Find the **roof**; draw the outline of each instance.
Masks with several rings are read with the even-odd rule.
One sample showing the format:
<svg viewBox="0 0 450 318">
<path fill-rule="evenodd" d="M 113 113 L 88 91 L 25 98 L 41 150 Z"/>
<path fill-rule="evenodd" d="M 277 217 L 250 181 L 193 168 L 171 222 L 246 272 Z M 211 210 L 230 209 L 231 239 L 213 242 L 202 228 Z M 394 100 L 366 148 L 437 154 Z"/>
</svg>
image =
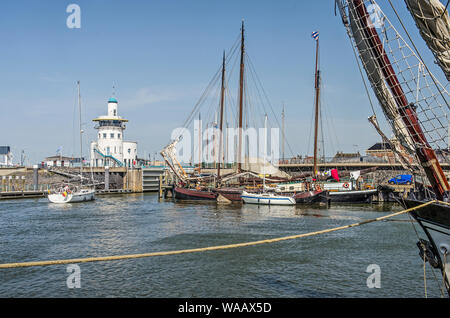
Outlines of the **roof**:
<svg viewBox="0 0 450 318">
<path fill-rule="evenodd" d="M 107 116 L 100 116 L 92 120 L 93 121 L 113 121 L 128 122 L 128 120 L 126 119 L 124 119 L 118 116 L 110 116 L 112 117 L 105 115 Z"/>
<path fill-rule="evenodd" d="M 389 143 L 384 142 L 382 143 L 377 143 L 372 146 L 366 150 L 391 150 L 391 147 Z"/>
<path fill-rule="evenodd" d="M 111 97 L 108 101 L 108 103 L 118 103 L 118 102 L 115 98 Z"/>
<path fill-rule="evenodd" d="M 78 159 L 79 162 L 79 158 L 76 158 L 64 156 L 55 155 L 55 156 L 46 157 L 45 160 L 46 161 L 59 160 L 70 161 Z"/>
<path fill-rule="evenodd" d="M 6 155 L 10 153 L 10 146 L 0 146 L 0 155 Z"/>
</svg>

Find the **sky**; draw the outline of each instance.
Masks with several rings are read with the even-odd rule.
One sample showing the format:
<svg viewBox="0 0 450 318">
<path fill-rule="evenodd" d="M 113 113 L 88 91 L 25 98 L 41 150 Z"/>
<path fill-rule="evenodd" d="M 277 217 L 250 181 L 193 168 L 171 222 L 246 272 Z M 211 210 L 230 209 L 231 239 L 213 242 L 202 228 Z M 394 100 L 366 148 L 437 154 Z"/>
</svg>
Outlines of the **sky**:
<svg viewBox="0 0 450 318">
<path fill-rule="evenodd" d="M 35 164 L 52 155 L 62 146 L 64 155 L 79 155 L 77 99 L 76 80 L 81 81 L 82 120 L 84 133 L 83 156 L 88 157 L 89 143 L 96 138 L 93 119 L 107 112 L 107 101 L 115 88 L 115 96 L 119 102 L 119 115 L 129 120 L 124 135 L 126 140 L 138 142 L 139 157 L 153 156 L 169 143 L 172 130 L 182 125 L 220 65 L 223 51 L 229 49 L 239 35 L 241 20 L 245 21 L 247 51 L 276 113 L 281 114 L 281 106 L 285 105 L 287 138 L 291 151 L 286 156 L 310 153 L 311 115 L 313 107 L 315 43 L 310 32 L 320 31 L 320 62 L 323 83 L 322 104 L 331 127 L 325 128 L 326 156 L 332 156 L 337 151 L 362 153 L 381 139 L 367 120 L 372 113 L 349 41 L 339 17 L 334 15 L 334 0 L 303 1 L 299 0 L 145 0 L 81 0 L 64 1 L 47 0 L 35 1 L 16 0 L 3 2 L 0 14 L 0 38 L 2 42 L 0 53 L 0 145 L 10 145 L 14 156 L 14 163 L 19 163 L 21 150 L 25 152 L 26 164 Z M 417 30 L 403 0 L 392 0 L 427 63 L 438 77 L 441 75 Z M 72 3 L 79 5 L 81 12 L 81 28 L 67 28 L 67 6 Z M 379 4 L 393 22 L 398 24 L 387 1 L 379 0 Z M 375 105 L 380 118 L 379 106 Z"/>
</svg>

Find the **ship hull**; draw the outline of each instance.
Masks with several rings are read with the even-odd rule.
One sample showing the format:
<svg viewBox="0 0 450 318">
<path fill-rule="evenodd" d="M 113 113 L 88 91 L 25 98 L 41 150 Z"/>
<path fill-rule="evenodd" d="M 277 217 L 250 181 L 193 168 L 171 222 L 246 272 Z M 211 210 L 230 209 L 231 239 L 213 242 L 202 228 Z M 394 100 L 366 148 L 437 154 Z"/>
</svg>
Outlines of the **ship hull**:
<svg viewBox="0 0 450 318">
<path fill-rule="evenodd" d="M 330 191 L 329 193 L 329 198 L 331 203 L 371 203 L 373 196 L 377 193 L 377 189 L 372 189 L 368 190 L 359 190 L 337 191 L 336 192 Z"/>
<path fill-rule="evenodd" d="M 241 197 L 243 190 L 244 189 L 236 188 L 221 188 L 215 190 L 216 192 L 232 202 L 242 202 L 242 198 Z M 257 190 L 258 191 L 252 190 L 246 190 L 246 192 L 251 193 L 258 193 L 261 191 Z"/>
<path fill-rule="evenodd" d="M 218 195 L 217 193 L 203 190 L 188 189 L 176 187 L 174 189 L 174 198 L 180 200 L 191 200 L 210 201 L 214 201 L 216 200 Z"/>
<path fill-rule="evenodd" d="M 72 203 L 90 201 L 95 200 L 95 190 L 91 189 L 87 190 L 84 189 L 78 192 L 70 193 L 63 195 L 63 193 L 49 194 L 47 198 L 48 198 L 49 202 L 59 204 Z"/>
<path fill-rule="evenodd" d="M 295 199 L 297 204 L 308 204 L 323 203 L 328 204 L 329 202 L 329 198 L 328 191 L 304 191 L 306 192 L 301 192 L 294 195 L 294 199 Z"/>
<path fill-rule="evenodd" d="M 294 198 L 289 196 L 282 196 L 270 194 L 263 193 L 259 194 L 254 194 L 243 191 L 242 195 L 241 195 L 243 202 L 247 204 L 270 205 L 295 205 L 296 203 Z"/>
</svg>

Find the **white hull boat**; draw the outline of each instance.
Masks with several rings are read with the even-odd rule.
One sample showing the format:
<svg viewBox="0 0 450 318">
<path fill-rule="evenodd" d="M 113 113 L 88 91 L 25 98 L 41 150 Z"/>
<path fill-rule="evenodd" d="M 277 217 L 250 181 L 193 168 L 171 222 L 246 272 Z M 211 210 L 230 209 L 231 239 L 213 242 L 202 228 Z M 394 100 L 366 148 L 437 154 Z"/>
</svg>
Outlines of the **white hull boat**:
<svg viewBox="0 0 450 318">
<path fill-rule="evenodd" d="M 245 191 L 243 191 L 241 197 L 244 203 L 252 204 L 269 205 L 293 205 L 297 204 L 294 198 L 289 196 L 282 196 L 271 193 L 263 193 L 257 194 L 249 193 Z"/>
<path fill-rule="evenodd" d="M 70 193 L 71 192 L 62 192 L 50 194 L 48 196 L 48 200 L 52 203 L 69 203 L 80 202 L 91 201 L 95 199 L 95 190 L 93 189 L 81 189 L 81 190 Z"/>
<path fill-rule="evenodd" d="M 55 203 L 62 204 L 67 203 L 80 202 L 91 201 L 95 199 L 95 187 L 93 188 L 88 185 L 83 185 L 83 166 L 82 135 L 83 131 L 81 125 L 81 113 L 80 90 L 80 83 L 78 80 L 77 84 L 78 88 L 78 100 L 80 119 L 80 157 L 81 161 L 80 166 L 80 176 L 79 174 L 81 185 L 79 186 L 67 185 L 58 189 L 58 190 L 48 194 L 48 199 L 51 203 Z"/>
</svg>

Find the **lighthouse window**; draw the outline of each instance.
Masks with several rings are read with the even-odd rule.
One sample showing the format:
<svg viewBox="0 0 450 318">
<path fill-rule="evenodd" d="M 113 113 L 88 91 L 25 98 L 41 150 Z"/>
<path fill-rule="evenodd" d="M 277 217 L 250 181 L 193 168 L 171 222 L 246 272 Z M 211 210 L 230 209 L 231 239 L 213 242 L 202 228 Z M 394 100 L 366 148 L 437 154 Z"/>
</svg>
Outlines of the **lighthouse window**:
<svg viewBox="0 0 450 318">
<path fill-rule="evenodd" d="M 120 134 L 118 134 L 118 139 L 120 139 Z"/>
<path fill-rule="evenodd" d="M 116 116 L 116 110 L 114 110 L 114 116 Z"/>
</svg>

